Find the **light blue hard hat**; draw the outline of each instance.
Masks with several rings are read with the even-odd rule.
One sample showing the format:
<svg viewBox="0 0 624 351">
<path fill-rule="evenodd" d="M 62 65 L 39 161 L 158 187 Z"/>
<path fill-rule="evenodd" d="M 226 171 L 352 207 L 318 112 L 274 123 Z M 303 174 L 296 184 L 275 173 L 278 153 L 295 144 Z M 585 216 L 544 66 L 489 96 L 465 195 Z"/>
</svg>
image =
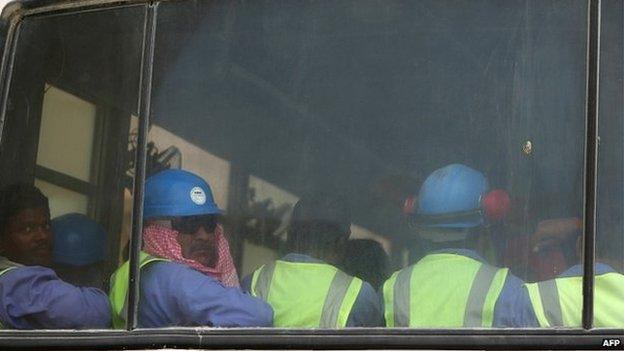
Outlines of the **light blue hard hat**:
<svg viewBox="0 0 624 351">
<path fill-rule="evenodd" d="M 489 190 L 488 181 L 482 173 L 462 164 L 451 164 L 435 171 L 427 177 L 420 190 L 418 200 L 418 214 L 422 219 L 422 225 L 430 227 L 449 228 L 470 228 L 482 225 L 484 220 L 481 210 L 481 199 Z"/>
<path fill-rule="evenodd" d="M 51 222 L 51 226 L 54 238 L 53 258 L 53 262 L 75 266 L 83 266 L 105 260 L 107 245 L 107 234 L 103 227 L 85 215 L 77 213 L 70 213 L 54 218 Z"/>
<path fill-rule="evenodd" d="M 146 179 L 145 187 L 144 208 L 144 219 L 163 217 L 191 216 L 195 215 L 214 214 L 218 214 L 222 212 L 215 203 L 211 189 L 207 182 L 200 177 L 187 171 L 176 169 L 168 169 L 155 174 Z"/>
</svg>

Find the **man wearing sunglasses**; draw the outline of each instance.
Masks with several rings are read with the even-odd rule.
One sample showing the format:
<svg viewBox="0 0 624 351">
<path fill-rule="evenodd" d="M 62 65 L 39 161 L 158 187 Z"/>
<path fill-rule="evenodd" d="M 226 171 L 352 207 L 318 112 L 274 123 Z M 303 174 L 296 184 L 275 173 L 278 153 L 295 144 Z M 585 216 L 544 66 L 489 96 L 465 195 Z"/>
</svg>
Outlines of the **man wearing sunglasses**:
<svg viewBox="0 0 624 351">
<path fill-rule="evenodd" d="M 217 263 L 219 256 L 217 248 L 217 237 L 223 241 L 221 227 L 217 232 L 218 220 L 218 215 L 214 214 L 203 215 L 183 217 L 174 217 L 171 221 L 171 227 L 179 233 L 178 240 L 182 250 L 182 256 L 198 262 L 205 267 L 215 267 Z M 228 279 L 237 280 L 236 272 L 232 270 L 232 276 Z M 229 285 L 236 285 L 234 282 Z"/>
<path fill-rule="evenodd" d="M 138 326 L 143 327 L 194 326 L 234 327 L 260 327 L 272 325 L 273 312 L 270 306 L 261 300 L 244 293 L 239 289 L 239 282 L 223 229 L 219 223 L 220 210 L 214 201 L 210 187 L 201 177 L 183 170 L 166 170 L 153 175 L 146 180 L 144 206 L 143 250 L 140 256 L 141 275 Z M 125 262 L 112 277 L 110 298 L 113 309 L 113 324 L 115 328 L 123 328 L 125 324 L 128 287 L 129 263 Z"/>
<path fill-rule="evenodd" d="M 61 280 L 53 270 L 49 268 L 52 262 L 52 249 L 53 235 L 50 225 L 50 213 L 48 199 L 35 187 L 29 184 L 15 184 L 5 187 L 0 193 L 0 316 L 1 328 L 24 329 L 63 329 L 108 328 L 110 324 L 110 306 L 104 292 L 96 288 L 78 287 Z"/>
</svg>

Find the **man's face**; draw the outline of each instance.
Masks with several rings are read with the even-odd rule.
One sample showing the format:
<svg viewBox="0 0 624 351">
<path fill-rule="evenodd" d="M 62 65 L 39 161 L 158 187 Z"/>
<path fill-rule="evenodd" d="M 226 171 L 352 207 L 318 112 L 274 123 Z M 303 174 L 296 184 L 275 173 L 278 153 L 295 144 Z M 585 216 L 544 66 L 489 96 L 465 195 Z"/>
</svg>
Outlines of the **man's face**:
<svg viewBox="0 0 624 351">
<path fill-rule="evenodd" d="M 178 241 L 181 245 L 183 257 L 196 261 L 207 267 L 215 267 L 218 257 L 215 232 L 216 226 L 216 216 L 208 215 L 203 216 L 195 216 L 175 218 L 172 222 L 172 227 L 179 232 Z"/>
<path fill-rule="evenodd" d="M 4 255 L 15 262 L 27 265 L 33 265 L 50 266 L 52 259 L 53 236 L 50 227 L 50 221 L 49 214 L 44 208 L 36 208 L 32 209 L 26 209 L 9 218 L 5 227 L 2 245 Z"/>
</svg>

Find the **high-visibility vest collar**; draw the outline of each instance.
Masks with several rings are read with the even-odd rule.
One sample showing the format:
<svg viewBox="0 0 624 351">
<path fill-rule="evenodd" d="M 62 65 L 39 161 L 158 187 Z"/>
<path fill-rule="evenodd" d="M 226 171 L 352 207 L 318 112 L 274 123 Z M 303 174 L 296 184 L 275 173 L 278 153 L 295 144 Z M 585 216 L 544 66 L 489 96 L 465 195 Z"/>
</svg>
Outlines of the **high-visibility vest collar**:
<svg viewBox="0 0 624 351">
<path fill-rule="evenodd" d="M 10 270 L 16 268 L 21 267 L 22 265 L 18 263 L 12 261 L 6 258 L 7 257 L 0 256 L 0 275 L 1 275 Z"/>
</svg>

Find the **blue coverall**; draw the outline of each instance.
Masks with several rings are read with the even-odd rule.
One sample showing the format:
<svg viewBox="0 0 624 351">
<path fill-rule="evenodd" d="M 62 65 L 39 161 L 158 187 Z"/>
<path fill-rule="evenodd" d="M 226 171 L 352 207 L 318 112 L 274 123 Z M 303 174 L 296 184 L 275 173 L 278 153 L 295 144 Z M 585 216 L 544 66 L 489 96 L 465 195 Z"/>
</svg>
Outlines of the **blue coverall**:
<svg viewBox="0 0 624 351">
<path fill-rule="evenodd" d="M 172 262 L 154 262 L 142 269 L 141 274 L 141 291 L 138 323 L 140 327 L 151 328 L 173 326 L 203 326 L 226 327 L 271 327 L 273 322 L 273 311 L 270 305 L 259 299 L 246 294 L 238 288 L 225 287 L 216 279 L 184 265 Z"/>
<path fill-rule="evenodd" d="M 78 287 L 62 281 L 51 269 L 38 266 L 24 266 L 9 270 L 0 276 L 0 318 L 4 328 L 21 329 L 77 329 L 94 328 L 99 329 L 110 328 L 111 318 L 111 310 L 107 295 L 99 289 L 86 287 Z"/>
</svg>

